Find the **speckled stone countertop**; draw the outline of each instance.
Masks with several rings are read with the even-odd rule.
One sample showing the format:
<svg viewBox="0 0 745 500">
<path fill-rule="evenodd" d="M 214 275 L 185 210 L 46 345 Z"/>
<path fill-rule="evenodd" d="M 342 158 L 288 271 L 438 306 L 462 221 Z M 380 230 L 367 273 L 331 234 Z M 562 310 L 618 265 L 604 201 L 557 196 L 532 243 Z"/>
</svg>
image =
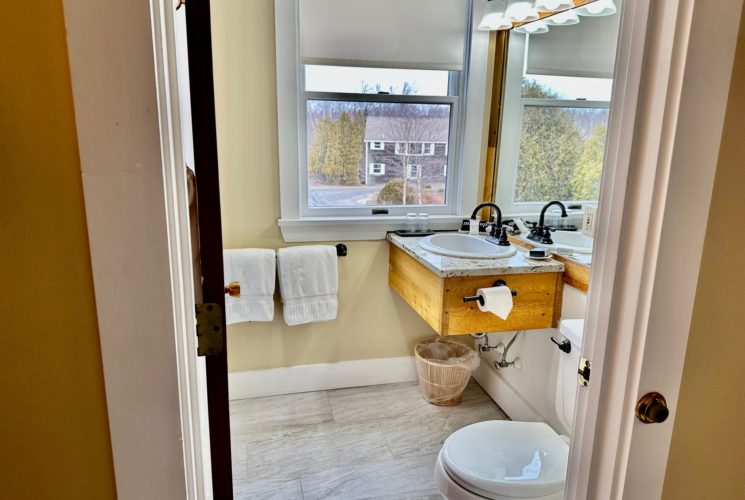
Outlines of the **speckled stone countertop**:
<svg viewBox="0 0 745 500">
<path fill-rule="evenodd" d="M 414 258 L 437 275 L 441 277 L 470 276 L 479 276 L 555 272 L 563 272 L 565 268 L 564 264 L 550 259 L 546 260 L 540 260 L 530 259 L 524 249 L 516 247 L 517 253 L 512 257 L 489 259 L 476 259 L 452 257 L 436 254 L 423 249 L 418 242 L 423 238 L 415 237 L 402 237 L 390 232 L 387 239 L 393 244 Z"/>
</svg>

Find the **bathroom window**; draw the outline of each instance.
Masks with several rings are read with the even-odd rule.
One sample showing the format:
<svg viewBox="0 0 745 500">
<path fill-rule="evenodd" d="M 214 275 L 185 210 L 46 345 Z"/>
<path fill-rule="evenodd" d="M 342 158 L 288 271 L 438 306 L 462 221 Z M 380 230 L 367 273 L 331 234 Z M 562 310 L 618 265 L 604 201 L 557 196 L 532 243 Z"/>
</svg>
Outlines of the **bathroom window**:
<svg viewBox="0 0 745 500">
<path fill-rule="evenodd" d="M 405 227 L 405 215 L 412 207 L 430 214 L 433 226 L 440 218 L 454 221 L 475 203 L 475 193 L 463 197 L 462 184 L 476 178 L 482 123 L 467 121 L 466 112 L 472 99 L 480 120 L 482 116 L 488 33 L 472 30 L 471 1 L 455 2 L 448 0 L 375 0 L 351 0 L 341 3 L 330 0 L 298 0 L 291 2 L 275 0 L 280 161 L 281 221 L 283 236 L 306 221 L 317 226 L 355 216 L 358 224 L 375 224 L 378 230 Z M 463 98 L 473 70 L 480 74 L 468 103 Z M 472 38 L 478 37 L 478 61 L 473 61 Z M 412 14 L 419 20 L 413 27 L 410 21 Z"/>
</svg>

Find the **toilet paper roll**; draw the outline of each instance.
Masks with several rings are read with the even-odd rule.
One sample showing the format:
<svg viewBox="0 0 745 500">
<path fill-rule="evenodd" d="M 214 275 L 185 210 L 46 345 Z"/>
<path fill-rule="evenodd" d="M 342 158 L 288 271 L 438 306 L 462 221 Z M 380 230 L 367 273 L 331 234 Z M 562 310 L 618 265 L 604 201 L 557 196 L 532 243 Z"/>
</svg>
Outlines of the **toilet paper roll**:
<svg viewBox="0 0 745 500">
<path fill-rule="evenodd" d="M 506 320 L 510 313 L 513 307 L 513 300 L 511 290 L 506 286 L 500 286 L 496 287 L 477 289 L 477 296 L 482 297 L 483 301 L 483 305 L 479 301 L 479 309 L 484 312 L 490 312 L 502 319 Z"/>
</svg>

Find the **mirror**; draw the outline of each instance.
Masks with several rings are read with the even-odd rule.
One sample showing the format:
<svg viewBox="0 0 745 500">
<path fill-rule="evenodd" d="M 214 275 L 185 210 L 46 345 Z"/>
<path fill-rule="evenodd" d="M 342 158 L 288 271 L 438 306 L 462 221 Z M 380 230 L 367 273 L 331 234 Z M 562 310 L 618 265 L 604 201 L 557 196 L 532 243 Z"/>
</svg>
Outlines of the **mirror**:
<svg viewBox="0 0 745 500">
<path fill-rule="evenodd" d="M 531 221 L 548 201 L 558 200 L 580 212 L 582 206 L 596 206 L 599 195 L 613 80 L 613 75 L 620 14 L 615 7 L 611 15 L 596 15 L 612 11 L 600 9 L 605 2 L 599 1 L 553 15 L 546 14 L 540 20 L 513 28 L 508 36 L 503 84 L 495 200 L 505 213 L 512 215 L 531 215 Z"/>
</svg>

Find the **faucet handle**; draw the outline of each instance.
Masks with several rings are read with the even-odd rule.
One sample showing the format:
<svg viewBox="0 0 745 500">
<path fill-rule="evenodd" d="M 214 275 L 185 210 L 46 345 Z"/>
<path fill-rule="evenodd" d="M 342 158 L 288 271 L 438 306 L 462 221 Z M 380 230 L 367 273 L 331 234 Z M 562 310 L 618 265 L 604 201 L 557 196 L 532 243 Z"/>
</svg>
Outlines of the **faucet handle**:
<svg viewBox="0 0 745 500">
<path fill-rule="evenodd" d="M 487 231 L 489 235 L 490 236 L 495 238 L 499 237 L 499 228 L 496 222 L 492 221 L 487 224 Z"/>
</svg>

